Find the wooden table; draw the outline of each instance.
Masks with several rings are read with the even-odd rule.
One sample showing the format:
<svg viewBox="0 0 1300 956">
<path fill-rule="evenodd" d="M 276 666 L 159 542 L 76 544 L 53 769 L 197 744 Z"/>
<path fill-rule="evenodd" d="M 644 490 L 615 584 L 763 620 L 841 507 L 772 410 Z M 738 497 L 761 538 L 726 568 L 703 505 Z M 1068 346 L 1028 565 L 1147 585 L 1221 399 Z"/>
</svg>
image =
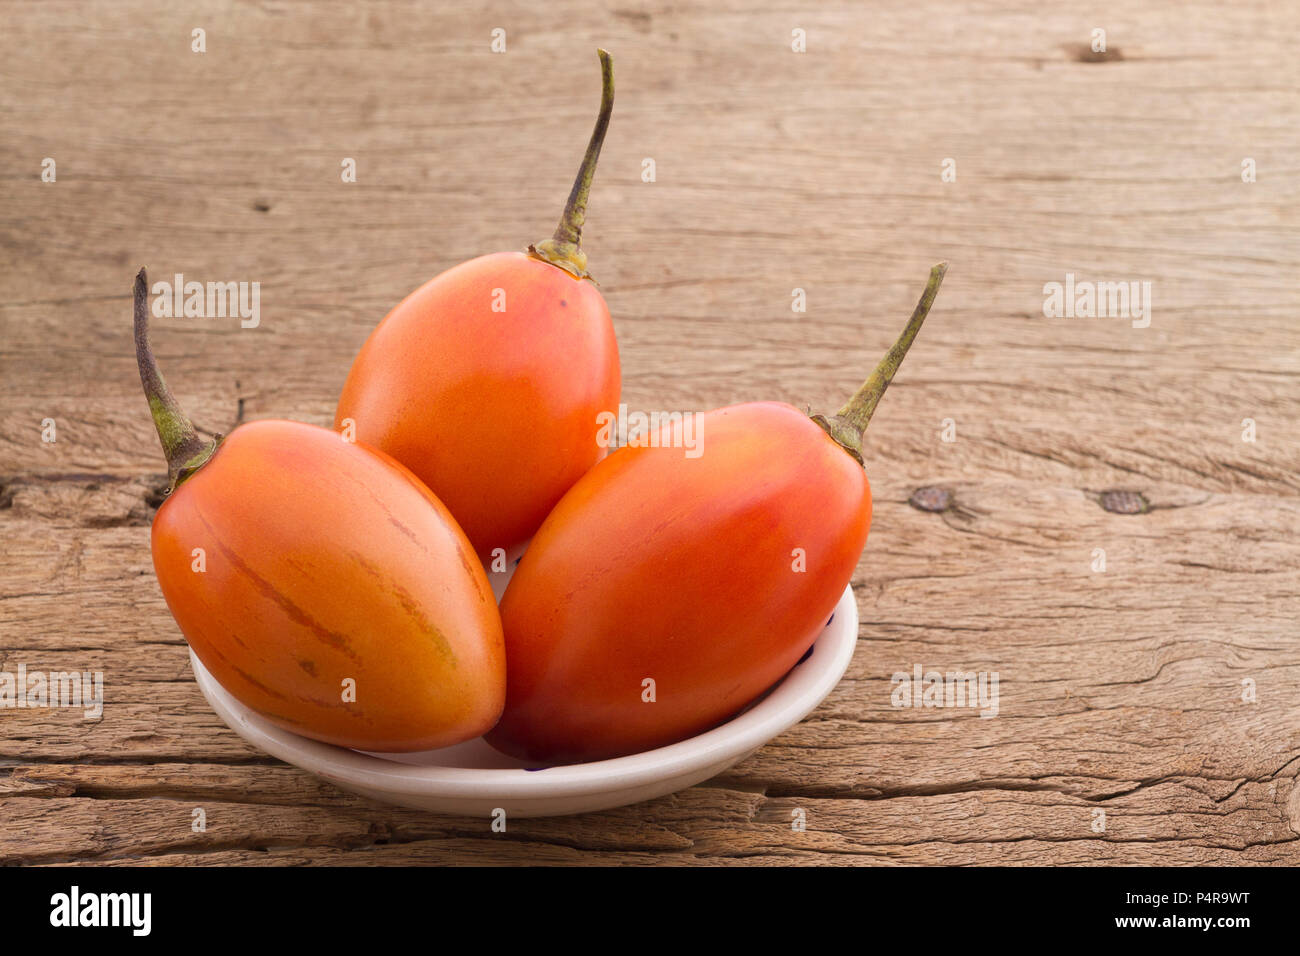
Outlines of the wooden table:
<svg viewBox="0 0 1300 956">
<path fill-rule="evenodd" d="M 429 3 L 212 3 L 195 13 L 136 0 L 6 5 L 0 41 L 0 322 L 0 670 L 102 670 L 107 704 L 98 722 L 66 709 L 0 709 L 0 862 L 857 864 L 1300 863 L 1300 330 L 1297 23 L 1266 2 L 1110 3 L 1102 20 L 1024 0 L 761 6 L 718 0 L 591 11 L 568 1 L 441 10 Z M 615 317 L 631 409 L 703 409 L 759 398 L 834 410 L 894 338 L 935 260 L 952 262 L 936 308 L 871 427 L 867 465 L 877 495 L 873 534 L 854 581 L 863 623 L 850 673 L 814 715 L 721 778 L 648 804 L 580 817 L 490 824 L 384 807 L 343 793 L 245 746 L 205 705 L 152 571 L 148 536 L 164 473 L 132 358 L 129 293 L 133 274 L 261 283 L 261 323 L 186 318 L 156 321 L 155 343 L 169 381 L 201 427 L 224 432 L 239 418 L 281 417 L 328 425 L 348 364 L 371 328 L 410 289 L 460 260 L 548 236 L 584 146 L 598 101 L 597 44 L 614 52 L 619 97 L 591 203 L 585 246 Z M 915 668 L 999 673 L 1000 712 L 892 706 L 892 675 Z M 1046 317 L 1044 284 L 1149 281 L 1151 317 Z M 948 491 L 945 511 L 908 505 L 923 487 Z"/>
</svg>

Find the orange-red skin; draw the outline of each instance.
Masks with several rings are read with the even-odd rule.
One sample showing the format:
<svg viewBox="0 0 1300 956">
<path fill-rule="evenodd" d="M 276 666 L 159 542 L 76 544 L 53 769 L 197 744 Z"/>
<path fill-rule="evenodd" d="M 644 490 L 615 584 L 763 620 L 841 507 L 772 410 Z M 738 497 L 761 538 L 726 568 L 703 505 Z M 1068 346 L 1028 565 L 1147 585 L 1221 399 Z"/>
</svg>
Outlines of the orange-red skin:
<svg viewBox="0 0 1300 956">
<path fill-rule="evenodd" d="M 164 500 L 151 529 L 154 564 L 164 597 L 184 636 L 203 664 L 231 695 L 280 727 L 317 740 L 362 750 L 413 751 L 442 747 L 479 736 L 496 722 L 504 701 L 504 652 L 499 617 L 485 572 L 448 510 L 412 474 L 386 455 L 345 441 L 328 429 L 287 421 L 257 421 L 236 428 L 224 441 L 212 459 Z M 343 702 L 344 679 L 355 680 L 356 702 Z M 192 570 L 200 547 L 206 571 Z"/>
<path fill-rule="evenodd" d="M 692 460 L 679 448 L 620 448 L 596 466 L 562 499 L 530 544 L 500 604 L 507 647 L 507 704 L 488 741 L 507 754 L 539 763 L 571 763 L 624 755 L 672 743 L 711 728 L 751 703 L 795 665 L 821 632 L 855 569 L 871 524 L 871 495 L 864 469 L 809 418 L 790 405 L 750 402 L 700 416 L 701 454 Z M 643 680 L 654 679 L 656 702 L 643 702 Z M 796 549 L 802 549 L 807 570 L 796 571 Z"/>
<path fill-rule="evenodd" d="M 616 411 L 621 387 L 616 339 L 607 306 L 594 284 L 521 253 L 496 253 L 458 265 L 420 287 L 395 308 L 370 335 L 353 364 L 337 408 L 336 429 L 352 418 L 358 440 L 388 453 L 411 469 L 446 504 L 483 558 L 499 547 L 508 551 L 529 539 L 561 496 L 605 453 L 597 441 L 599 413 Z"/>
</svg>

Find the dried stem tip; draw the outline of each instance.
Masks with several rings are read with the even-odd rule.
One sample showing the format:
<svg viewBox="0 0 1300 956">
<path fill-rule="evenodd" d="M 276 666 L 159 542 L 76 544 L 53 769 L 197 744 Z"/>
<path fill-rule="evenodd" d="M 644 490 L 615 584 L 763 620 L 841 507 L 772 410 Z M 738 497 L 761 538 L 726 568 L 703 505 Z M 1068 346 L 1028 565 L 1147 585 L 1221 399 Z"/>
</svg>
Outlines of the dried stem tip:
<svg viewBox="0 0 1300 956">
<path fill-rule="evenodd" d="M 595 171 L 612 112 L 614 97 L 614 83 L 612 61 L 609 53 L 602 49 L 597 50 L 602 70 L 602 96 L 599 114 L 584 157 L 559 223 L 552 238 L 528 247 L 531 256 L 561 268 L 578 278 L 589 278 L 586 255 L 580 248 L 581 231 L 585 222 L 586 208 Z"/>
<path fill-rule="evenodd" d="M 948 262 L 942 262 L 932 267 L 926 287 L 905 328 L 883 359 L 850 400 L 833 417 L 813 416 L 813 420 L 852 456 L 861 463 L 862 436 L 878 404 L 901 364 L 930 310 L 946 272 Z"/>
<path fill-rule="evenodd" d="M 134 335 L 137 361 L 143 388 L 168 465 L 169 493 L 210 459 L 222 439 L 220 435 L 212 439 L 201 438 L 183 412 L 159 371 L 150 343 L 148 322 L 149 316 L 148 285 L 146 270 L 141 268 L 134 282 Z"/>
</svg>

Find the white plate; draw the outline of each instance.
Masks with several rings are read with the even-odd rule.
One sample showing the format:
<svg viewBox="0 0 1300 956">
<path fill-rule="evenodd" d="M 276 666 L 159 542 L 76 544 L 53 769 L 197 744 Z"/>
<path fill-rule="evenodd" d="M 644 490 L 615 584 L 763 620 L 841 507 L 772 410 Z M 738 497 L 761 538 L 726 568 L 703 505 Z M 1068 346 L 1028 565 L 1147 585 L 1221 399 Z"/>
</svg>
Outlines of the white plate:
<svg viewBox="0 0 1300 956">
<path fill-rule="evenodd" d="M 508 818 L 565 815 L 617 807 L 658 797 L 709 779 L 737 763 L 804 718 L 830 693 L 846 671 L 857 643 L 858 613 L 851 588 L 846 588 L 828 624 L 809 653 L 765 697 L 728 722 L 679 743 L 625 757 L 535 770 L 492 749 L 482 738 L 439 750 L 405 754 L 371 754 L 310 740 L 270 724 L 226 693 L 191 651 L 191 662 L 200 689 L 217 714 L 249 744 L 342 788 L 386 803 L 444 813 L 487 817 L 500 807 Z"/>
</svg>

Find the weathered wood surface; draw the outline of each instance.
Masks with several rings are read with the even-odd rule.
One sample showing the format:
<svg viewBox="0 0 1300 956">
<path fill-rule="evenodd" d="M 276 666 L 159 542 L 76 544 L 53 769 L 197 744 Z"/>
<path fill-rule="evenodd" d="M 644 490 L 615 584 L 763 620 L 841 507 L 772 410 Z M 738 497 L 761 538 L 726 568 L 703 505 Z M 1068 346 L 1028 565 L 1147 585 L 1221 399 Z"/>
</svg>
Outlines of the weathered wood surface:
<svg viewBox="0 0 1300 956">
<path fill-rule="evenodd" d="M 0 710 L 0 861 L 150 863 L 1300 863 L 1300 294 L 1298 290 L 1300 26 L 1267 3 L 1116 3 L 1089 15 L 1025 2 L 744 5 L 731 0 L 588 10 L 567 2 L 533 5 L 212 3 L 195 12 L 137 1 L 6 5 L 0 40 L 0 668 L 103 670 L 107 701 L 101 722 L 64 710 Z M 153 576 L 147 535 L 163 472 L 132 364 L 128 293 L 133 272 L 262 283 L 262 326 L 199 318 L 157 322 L 155 340 L 170 381 L 202 427 L 224 431 L 240 414 L 328 423 L 347 366 L 369 329 L 407 290 L 461 259 L 545 237 L 552 227 L 595 113 L 598 43 L 615 53 L 619 95 L 591 206 L 585 245 L 616 319 L 630 408 L 695 410 L 761 397 L 833 409 L 892 339 L 934 260 L 952 262 L 937 308 L 872 427 L 868 467 L 877 496 L 873 534 L 855 581 L 863 624 L 850 674 L 815 715 L 718 780 L 632 809 L 508 826 L 397 810 L 349 796 L 246 747 L 204 704 Z M 914 666 L 999 672 L 1000 714 L 892 707 L 890 675 Z M 1043 285 L 1070 273 L 1093 281 L 1151 281 L 1153 320 L 1044 318 Z M 1140 492 L 1151 510 L 1117 515 L 1099 504 L 1105 490 Z M 950 490 L 951 508 L 931 514 L 906 503 L 920 486 Z M 1108 54 L 1089 53 L 1091 28 L 1107 30 Z M 507 30 L 508 53 L 489 52 L 492 28 Z M 341 183 L 342 158 L 357 159 L 358 183 Z M 190 52 L 192 28 L 207 29 L 207 53 Z M 207 832 L 191 832 L 192 808 L 206 808 Z M 57 183 L 39 180 L 44 157 L 56 159 Z M 791 312 L 792 289 L 807 291 L 807 313 Z M 790 51 L 794 28 L 807 30 L 807 53 Z M 57 421 L 57 442 L 40 440 L 44 418 Z M 957 181 L 941 182 L 943 159 L 956 159 Z M 1243 159 L 1257 162 L 1258 182 L 1242 182 Z"/>
</svg>

